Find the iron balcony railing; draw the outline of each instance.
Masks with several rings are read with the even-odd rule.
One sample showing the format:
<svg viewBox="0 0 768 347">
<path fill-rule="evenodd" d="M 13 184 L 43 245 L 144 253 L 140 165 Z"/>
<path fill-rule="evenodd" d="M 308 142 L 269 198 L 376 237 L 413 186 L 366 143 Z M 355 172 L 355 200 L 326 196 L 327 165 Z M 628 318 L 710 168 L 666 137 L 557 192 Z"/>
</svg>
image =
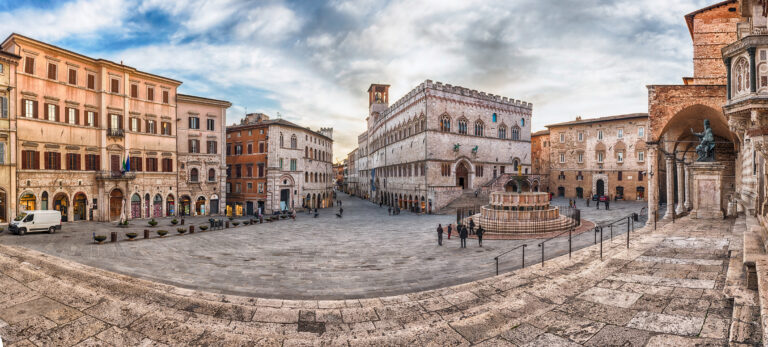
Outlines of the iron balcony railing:
<svg viewBox="0 0 768 347">
<path fill-rule="evenodd" d="M 124 130 L 119 128 L 110 128 L 108 129 L 107 130 L 107 136 L 114 137 L 124 137 Z"/>
</svg>

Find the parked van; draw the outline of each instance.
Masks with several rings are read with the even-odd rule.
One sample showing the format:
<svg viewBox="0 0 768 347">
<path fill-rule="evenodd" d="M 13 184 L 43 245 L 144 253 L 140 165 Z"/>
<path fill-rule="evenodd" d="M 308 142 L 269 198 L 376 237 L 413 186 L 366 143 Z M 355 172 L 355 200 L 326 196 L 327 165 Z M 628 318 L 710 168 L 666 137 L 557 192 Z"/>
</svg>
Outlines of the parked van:
<svg viewBox="0 0 768 347">
<path fill-rule="evenodd" d="M 61 229 L 61 212 L 54 210 L 33 210 L 20 213 L 22 214 L 9 224 L 9 229 L 12 233 L 22 235 L 27 232 L 38 231 L 48 231 L 49 233 L 53 233 Z"/>
</svg>

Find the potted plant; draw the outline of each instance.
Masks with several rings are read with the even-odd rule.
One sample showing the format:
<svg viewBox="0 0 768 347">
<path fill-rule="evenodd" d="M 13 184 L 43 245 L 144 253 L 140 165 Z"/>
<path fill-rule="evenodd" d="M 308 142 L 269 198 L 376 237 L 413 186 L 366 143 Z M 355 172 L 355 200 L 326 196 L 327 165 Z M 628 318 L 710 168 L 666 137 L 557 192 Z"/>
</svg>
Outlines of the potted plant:
<svg viewBox="0 0 768 347">
<path fill-rule="evenodd" d="M 249 225 L 249 221 L 245 220 L 247 221 L 243 221 L 243 225 L 246 226 L 244 225 Z"/>
<path fill-rule="evenodd" d="M 234 218 L 231 216 L 227 218 L 230 220 L 231 222 Z"/>
<path fill-rule="evenodd" d="M 148 223 L 151 227 L 155 227 L 158 223 L 153 217 Z"/>
<path fill-rule="evenodd" d="M 99 244 L 101 244 L 107 239 L 106 235 L 94 235 L 94 240 Z"/>
<path fill-rule="evenodd" d="M 187 232 L 187 229 L 182 227 L 176 229 L 179 234 L 183 234 Z"/>
<path fill-rule="evenodd" d="M 240 224 L 239 222 L 235 221 L 231 223 L 233 224 L 232 225 L 236 227 Z"/>
<path fill-rule="evenodd" d="M 178 220 L 174 218 L 175 219 L 171 220 L 171 224 L 173 225 L 177 225 L 178 224 Z"/>
<path fill-rule="evenodd" d="M 166 230 L 157 230 L 157 234 L 161 237 L 165 237 L 165 235 L 169 232 Z"/>
<path fill-rule="evenodd" d="M 125 234 L 128 239 L 132 241 L 133 240 L 139 235 L 135 232 L 129 232 Z"/>
<path fill-rule="evenodd" d="M 287 215 L 283 214 L 281 215 L 280 216 L 281 219 L 286 219 L 287 217 Z"/>
<path fill-rule="evenodd" d="M 199 228 L 202 231 L 206 231 L 209 227 L 206 225 L 200 225 Z"/>
<path fill-rule="evenodd" d="M 128 227 L 128 220 L 126 220 L 122 222 L 118 222 L 117 226 L 120 227 L 124 228 Z"/>
</svg>

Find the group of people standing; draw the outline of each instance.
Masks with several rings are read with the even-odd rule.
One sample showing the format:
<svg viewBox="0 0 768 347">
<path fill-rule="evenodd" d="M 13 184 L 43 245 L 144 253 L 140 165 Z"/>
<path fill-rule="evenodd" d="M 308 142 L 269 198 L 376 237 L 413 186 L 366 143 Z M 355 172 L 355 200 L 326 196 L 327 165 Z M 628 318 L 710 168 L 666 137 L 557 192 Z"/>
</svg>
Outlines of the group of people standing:
<svg viewBox="0 0 768 347">
<path fill-rule="evenodd" d="M 475 230 L 475 225 L 474 221 L 470 218 L 468 226 L 463 224 L 458 224 L 456 228 L 460 239 L 460 248 L 466 248 L 466 240 L 468 236 L 473 234 L 477 235 L 479 246 L 482 247 L 482 238 L 485 231 L 482 226 L 478 226 L 477 230 Z M 437 230 L 438 238 L 438 245 L 442 247 L 443 236 L 444 230 L 441 224 L 438 224 Z M 450 240 L 453 230 L 453 225 L 448 223 L 447 230 L 447 236 Z"/>
</svg>

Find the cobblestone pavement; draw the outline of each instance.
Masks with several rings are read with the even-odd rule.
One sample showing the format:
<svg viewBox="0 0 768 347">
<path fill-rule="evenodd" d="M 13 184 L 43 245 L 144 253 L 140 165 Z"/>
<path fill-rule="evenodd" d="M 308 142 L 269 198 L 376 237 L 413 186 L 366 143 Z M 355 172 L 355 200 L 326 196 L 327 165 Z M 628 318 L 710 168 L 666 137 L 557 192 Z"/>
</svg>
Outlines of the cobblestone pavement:
<svg viewBox="0 0 768 347">
<path fill-rule="evenodd" d="M 455 233 L 451 239 L 444 238 L 444 246 L 438 247 L 435 230 L 438 223 L 446 224 L 456 219 L 452 216 L 418 215 L 404 212 L 396 217 L 388 215 L 387 210 L 360 199 L 341 194 L 344 210 L 344 218 L 335 217 L 336 208 L 323 210 L 319 219 L 300 213 L 295 221 L 289 220 L 179 236 L 167 219 L 151 230 L 168 229 L 171 237 L 96 245 L 91 242 L 93 233 L 106 234 L 116 230 L 121 240 L 127 230 L 142 233 L 147 221 L 134 221 L 130 229 L 121 229 L 105 223 L 84 222 L 65 224 L 63 232 L 55 234 L 6 235 L 0 238 L 0 244 L 19 245 L 52 255 L 108 270 L 192 289 L 200 289 L 222 293 L 286 299 L 335 299 L 366 298 L 407 293 L 469 282 L 495 275 L 494 256 L 518 245 L 527 243 L 526 264 L 541 262 L 536 240 L 486 240 L 480 249 L 476 240 L 468 240 L 468 248 L 461 249 Z M 642 202 L 620 202 L 613 205 L 611 211 L 584 209 L 583 218 L 600 221 L 618 218 L 641 208 Z M 568 248 L 567 238 L 559 238 L 545 244 L 545 257 L 549 258 L 566 252 Z M 500 272 L 510 271 L 523 265 L 520 251 L 505 256 L 500 262 Z M 574 238 L 573 248 L 594 244 L 595 234 L 588 232 Z M 187 218 L 186 225 L 205 223 L 206 218 Z M 567 200 L 554 200 L 554 204 L 567 205 Z M 614 240 L 614 245 L 621 244 L 621 240 Z M 606 239 L 610 236 L 607 229 L 604 235 Z"/>
<path fill-rule="evenodd" d="M 476 346 L 593 346 L 726 345 L 732 314 L 731 302 L 722 295 L 729 263 L 729 252 L 741 246 L 732 230 L 733 220 L 699 221 L 683 218 L 654 232 L 646 228 L 633 234 L 630 247 L 605 247 L 602 261 L 596 245 L 546 263 L 461 285 L 394 296 L 348 300 L 286 300 L 225 295 L 187 289 L 133 278 L 19 247 L 0 245 L 0 335 L 8 346 L 178 345 L 343 346 L 395 345 Z"/>
</svg>

